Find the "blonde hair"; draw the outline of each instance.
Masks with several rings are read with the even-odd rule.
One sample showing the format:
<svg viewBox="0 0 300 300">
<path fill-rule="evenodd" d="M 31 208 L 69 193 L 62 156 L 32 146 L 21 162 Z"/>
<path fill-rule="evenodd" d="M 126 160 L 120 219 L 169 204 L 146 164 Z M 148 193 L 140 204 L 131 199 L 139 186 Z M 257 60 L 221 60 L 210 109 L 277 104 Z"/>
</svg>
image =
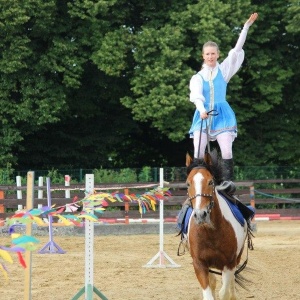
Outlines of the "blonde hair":
<svg viewBox="0 0 300 300">
<path fill-rule="evenodd" d="M 218 53 L 219 53 L 219 48 L 218 44 L 212 41 L 209 41 L 205 43 L 202 48 L 202 53 L 204 53 L 204 49 L 207 47 L 214 47 L 216 48 Z"/>
</svg>

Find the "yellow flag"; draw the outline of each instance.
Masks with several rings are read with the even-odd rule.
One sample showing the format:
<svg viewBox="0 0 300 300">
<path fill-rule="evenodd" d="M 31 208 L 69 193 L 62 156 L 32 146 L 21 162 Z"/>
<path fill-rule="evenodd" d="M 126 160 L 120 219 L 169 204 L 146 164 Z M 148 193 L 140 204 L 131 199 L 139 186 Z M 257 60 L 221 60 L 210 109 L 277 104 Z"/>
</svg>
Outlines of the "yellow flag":
<svg viewBox="0 0 300 300">
<path fill-rule="evenodd" d="M 66 226 L 70 226 L 74 224 L 73 223 L 64 217 L 60 215 L 56 215 Z"/>
<path fill-rule="evenodd" d="M 0 256 L 6 261 L 10 263 L 13 263 L 12 257 L 11 256 L 8 251 L 7 251 L 0 249 Z"/>
<path fill-rule="evenodd" d="M 37 225 L 44 226 L 45 224 L 42 220 L 42 219 L 38 217 L 32 216 L 34 221 Z"/>
<path fill-rule="evenodd" d="M 98 220 L 98 219 L 87 214 L 83 215 L 79 215 L 78 218 L 84 218 L 93 222 L 97 222 Z"/>
<path fill-rule="evenodd" d="M 12 233 L 11 236 L 12 239 L 15 239 L 21 236 L 21 234 L 17 233 Z"/>
<path fill-rule="evenodd" d="M 153 211 L 156 211 L 156 202 L 152 200 L 151 201 L 151 206 Z"/>
</svg>

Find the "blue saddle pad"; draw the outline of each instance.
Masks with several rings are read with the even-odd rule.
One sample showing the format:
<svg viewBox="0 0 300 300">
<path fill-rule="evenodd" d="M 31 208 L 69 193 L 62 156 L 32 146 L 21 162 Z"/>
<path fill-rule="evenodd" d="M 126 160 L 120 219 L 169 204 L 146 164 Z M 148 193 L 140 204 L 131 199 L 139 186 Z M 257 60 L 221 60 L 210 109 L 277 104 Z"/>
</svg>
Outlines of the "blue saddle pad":
<svg viewBox="0 0 300 300">
<path fill-rule="evenodd" d="M 224 195 L 220 194 L 219 194 L 226 202 L 228 205 L 233 214 L 236 219 L 241 225 L 242 226 L 244 226 L 245 222 L 245 220 L 240 210 L 236 204 L 235 204 L 231 201 L 227 199 Z"/>
<path fill-rule="evenodd" d="M 219 194 L 226 202 L 228 205 L 233 214 L 236 219 L 241 225 L 242 226 L 244 226 L 245 222 L 245 219 L 243 215 L 238 206 L 231 201 L 227 199 L 224 195 L 220 194 Z M 193 210 L 192 207 L 189 207 L 186 211 L 186 212 L 183 223 L 182 224 L 178 224 L 178 228 L 181 229 L 182 226 L 182 232 L 186 234 L 187 234 L 189 221 Z M 253 207 L 251 206 L 247 206 L 247 207 L 249 211 L 246 213 L 250 214 L 252 210 L 252 218 L 254 217 L 255 211 Z"/>
<path fill-rule="evenodd" d="M 191 207 L 188 207 L 186 210 L 182 209 L 181 210 L 178 215 L 178 220 L 179 222 L 177 224 L 177 229 L 180 230 L 181 233 L 186 234 L 187 234 L 189 221 L 193 210 Z M 179 221 L 180 220 L 182 221 Z"/>
<path fill-rule="evenodd" d="M 193 210 L 191 207 L 189 207 L 186 213 L 184 221 L 183 233 L 187 234 L 189 221 Z"/>
</svg>

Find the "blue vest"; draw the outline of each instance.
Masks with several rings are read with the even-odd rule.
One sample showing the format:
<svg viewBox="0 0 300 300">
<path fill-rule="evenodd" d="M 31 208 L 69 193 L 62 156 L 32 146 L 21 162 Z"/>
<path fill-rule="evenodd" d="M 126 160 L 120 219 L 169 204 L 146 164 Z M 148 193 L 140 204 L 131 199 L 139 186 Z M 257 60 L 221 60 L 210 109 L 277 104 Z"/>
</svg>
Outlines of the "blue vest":
<svg viewBox="0 0 300 300">
<path fill-rule="evenodd" d="M 230 131 L 237 132 L 237 124 L 235 114 L 226 99 L 227 82 L 224 79 L 220 70 L 218 69 L 217 75 L 212 82 L 213 87 L 211 88 L 209 81 L 205 81 L 199 72 L 197 76 L 201 76 L 203 83 L 203 96 L 205 97 L 205 101 L 204 106 L 207 112 L 213 109 L 218 113 L 218 115 L 209 117 L 208 121 L 203 120 L 202 128 L 203 132 L 207 132 L 207 126 L 208 128 L 208 132 L 211 139 L 215 139 L 215 136 L 223 132 Z M 192 138 L 193 136 L 193 132 L 198 130 L 199 131 L 201 127 L 201 122 L 200 113 L 196 108 L 193 118 L 192 124 L 189 132 Z M 211 92 L 213 93 L 213 97 L 211 97 Z"/>
</svg>

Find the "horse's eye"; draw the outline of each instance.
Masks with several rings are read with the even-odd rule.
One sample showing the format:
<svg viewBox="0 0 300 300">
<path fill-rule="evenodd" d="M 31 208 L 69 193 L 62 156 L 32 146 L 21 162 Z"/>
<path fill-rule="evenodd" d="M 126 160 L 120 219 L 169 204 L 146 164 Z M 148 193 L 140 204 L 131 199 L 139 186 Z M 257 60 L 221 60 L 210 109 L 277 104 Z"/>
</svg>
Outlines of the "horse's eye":
<svg viewBox="0 0 300 300">
<path fill-rule="evenodd" d="M 213 183 L 213 180 L 210 180 L 209 183 L 209 185 L 213 185 L 214 181 Z"/>
<path fill-rule="evenodd" d="M 190 187 L 190 184 L 187 182 L 186 181 L 187 187 Z"/>
</svg>

